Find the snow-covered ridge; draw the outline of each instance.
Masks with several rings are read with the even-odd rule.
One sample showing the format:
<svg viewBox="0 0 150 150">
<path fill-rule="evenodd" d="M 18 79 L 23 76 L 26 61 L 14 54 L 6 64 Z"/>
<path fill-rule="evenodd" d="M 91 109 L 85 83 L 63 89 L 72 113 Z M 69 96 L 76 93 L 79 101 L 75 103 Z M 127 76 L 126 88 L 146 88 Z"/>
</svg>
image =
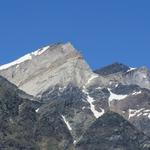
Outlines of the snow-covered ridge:
<svg viewBox="0 0 150 150">
<path fill-rule="evenodd" d="M 87 85 L 93 80 L 98 77 L 100 77 L 96 74 L 95 74 L 91 76 L 88 80 L 86 84 Z"/>
<path fill-rule="evenodd" d="M 15 65 L 17 65 L 25 61 L 29 60 L 33 59 L 32 58 L 31 54 L 28 54 L 10 63 L 0 66 L 0 70 L 3 70 Z"/>
<path fill-rule="evenodd" d="M 43 49 L 38 49 L 38 50 L 31 53 L 31 54 L 36 56 L 39 55 L 40 55 L 46 51 L 50 46 L 46 46 L 46 47 L 41 48 Z"/>
<path fill-rule="evenodd" d="M 130 69 L 126 71 L 128 72 L 138 69 L 136 68 L 130 67 Z"/>
<path fill-rule="evenodd" d="M 18 65 L 21 63 L 32 59 L 32 56 L 36 56 L 40 55 L 46 51 L 50 46 L 47 46 L 41 49 L 39 49 L 31 53 L 27 54 L 20 58 L 10 63 L 0 66 L 0 70 L 3 70 L 13 66 Z"/>
</svg>

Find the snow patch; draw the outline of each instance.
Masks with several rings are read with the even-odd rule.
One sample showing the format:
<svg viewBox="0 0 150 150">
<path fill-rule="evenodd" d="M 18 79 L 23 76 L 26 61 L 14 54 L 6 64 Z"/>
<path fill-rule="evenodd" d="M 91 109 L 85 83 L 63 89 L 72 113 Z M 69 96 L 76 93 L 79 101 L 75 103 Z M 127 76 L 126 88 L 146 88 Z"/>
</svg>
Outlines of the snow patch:
<svg viewBox="0 0 150 150">
<path fill-rule="evenodd" d="M 149 115 L 149 113 L 144 113 L 143 116 L 145 116 Z"/>
<path fill-rule="evenodd" d="M 144 115 L 142 116 L 147 116 L 150 120 L 150 110 L 143 108 L 142 108 L 138 110 L 136 109 L 129 109 L 129 119 L 135 116 L 140 117 L 138 116 Z"/>
<path fill-rule="evenodd" d="M 142 113 L 140 113 L 136 116 L 138 117 L 142 115 Z"/>
<path fill-rule="evenodd" d="M 62 117 L 69 130 L 71 131 L 72 129 L 69 123 L 66 119 L 65 116 L 62 115 Z"/>
<path fill-rule="evenodd" d="M 109 88 L 108 89 L 109 93 L 110 91 L 109 103 L 109 107 L 111 102 L 111 101 L 116 100 L 122 100 L 126 98 L 127 97 L 129 96 L 127 95 L 118 95 L 114 93 L 113 94 Z"/>
<path fill-rule="evenodd" d="M 143 110 L 145 108 L 143 108 L 139 110 L 135 109 L 129 109 L 129 119 L 135 116 Z"/>
<path fill-rule="evenodd" d="M 75 140 L 74 139 L 73 144 L 76 145 L 77 141 Z"/>
<path fill-rule="evenodd" d="M 150 114 L 150 110 L 147 109 L 147 110 L 142 111 L 147 113 L 148 111 Z"/>
<path fill-rule="evenodd" d="M 110 80 L 109 85 L 112 85 L 114 83 L 111 81 Z"/>
<path fill-rule="evenodd" d="M 130 67 L 130 69 L 126 71 L 128 72 L 132 71 L 138 68 L 134 68 Z"/>
<path fill-rule="evenodd" d="M 98 112 L 95 108 L 94 104 L 93 103 L 95 100 L 91 97 L 90 96 L 86 89 L 86 86 L 93 80 L 98 77 L 100 76 L 96 74 L 95 74 L 90 77 L 85 85 L 84 87 L 83 85 L 83 94 L 84 92 L 87 96 L 87 100 L 90 105 L 90 108 L 95 117 L 98 118 L 104 114 L 105 112 L 105 110 L 101 108 L 100 107 L 101 111 L 102 112 Z M 99 89 L 101 89 L 101 87 L 96 88 Z M 84 109 L 86 108 L 81 108 Z"/>
<path fill-rule="evenodd" d="M 120 85 L 118 84 L 116 84 L 115 87 L 116 88 Z"/>
<path fill-rule="evenodd" d="M 34 111 L 38 112 L 39 110 L 39 108 Z"/>
<path fill-rule="evenodd" d="M 101 87 L 97 87 L 96 90 L 101 90 L 103 88 Z"/>
<path fill-rule="evenodd" d="M 102 116 L 105 112 L 104 109 L 100 108 L 101 110 L 101 112 L 98 112 L 95 108 L 94 104 L 92 103 L 95 101 L 92 97 L 91 98 L 89 94 L 85 89 L 84 87 L 83 92 L 84 93 L 87 95 L 87 100 L 89 103 L 90 104 L 90 108 L 96 118 L 98 118 Z"/>
<path fill-rule="evenodd" d="M 59 87 L 59 91 L 62 92 L 66 89 L 66 86 L 62 87 Z"/>
<path fill-rule="evenodd" d="M 16 70 L 19 66 L 18 64 L 16 67 Z"/>
<path fill-rule="evenodd" d="M 84 106 L 83 105 L 82 110 L 85 110 L 87 108 Z"/>
<path fill-rule="evenodd" d="M 142 91 L 138 91 L 140 92 L 135 92 L 131 94 L 133 95 L 138 95 L 142 93 Z"/>
</svg>

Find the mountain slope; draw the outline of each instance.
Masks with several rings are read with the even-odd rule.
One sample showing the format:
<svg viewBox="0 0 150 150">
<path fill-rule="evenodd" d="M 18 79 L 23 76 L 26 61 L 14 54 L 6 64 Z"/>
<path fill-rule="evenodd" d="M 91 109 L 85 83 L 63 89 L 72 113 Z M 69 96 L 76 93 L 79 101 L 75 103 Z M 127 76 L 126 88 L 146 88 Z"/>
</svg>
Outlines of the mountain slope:
<svg viewBox="0 0 150 150">
<path fill-rule="evenodd" d="M 0 77 L 1 93 L 3 93 L 4 88 L 7 90 L 6 94 L 2 94 L 0 96 L 2 107 L 1 112 L 4 113 L 3 120 L 8 120 L 4 123 L 4 127 L 0 134 L 6 132 L 8 136 L 6 139 L 2 135 L 2 146 L 7 145 L 8 149 L 12 148 L 16 150 L 18 148 L 22 149 L 59 150 L 98 149 L 99 146 L 102 149 L 127 149 L 133 149 L 148 150 L 149 145 L 150 127 L 150 72 L 146 67 L 136 68 L 132 68 L 120 63 L 113 64 L 94 71 L 90 68 L 83 58 L 69 42 L 65 44 L 57 44 L 45 47 L 26 55 L 19 59 L 11 63 L 1 66 L 0 67 L 0 74 L 4 77 Z M 117 135 L 113 131 L 113 127 L 117 129 Z M 109 141 L 108 136 L 116 138 Z M 8 133 L 6 126 L 10 126 L 9 133 Z M 122 131 L 126 129 L 126 134 Z M 109 134 L 106 129 L 110 130 Z M 119 139 L 115 137 L 122 137 Z M 9 114 L 15 114 L 13 116 Z M 105 131 L 100 133 L 99 131 Z M 16 93 L 16 95 L 11 94 Z"/>
<path fill-rule="evenodd" d="M 82 104 L 78 95 L 82 96 L 82 92 L 77 90 L 79 89 L 74 87 L 74 88 L 70 85 L 63 94 L 61 92 L 59 96 L 55 96 L 57 87 L 54 93 L 50 95 L 56 98 L 50 101 L 48 95 L 43 95 L 43 101 L 40 103 L 32 100 L 32 101 L 19 97 L 18 92 L 20 91 L 13 87 L 17 87 L 10 83 L 5 79 L 0 77 L 0 98 L 2 106 L 0 110 L 1 125 L 0 136 L 0 148 L 4 150 L 19 150 L 23 149 L 28 150 L 76 150 L 89 149 L 98 150 L 113 149 L 120 148 L 128 150 L 132 149 L 147 150 L 150 148 L 150 139 L 140 132 L 134 127 L 119 115 L 112 112 L 108 112 L 104 115 L 98 119 L 90 118 L 91 114 L 87 110 L 85 114 L 79 108 L 79 104 L 82 109 Z M 91 121 L 86 123 L 86 127 L 83 123 L 83 117 L 87 116 Z M 14 93 L 11 91 L 17 91 Z M 79 101 L 75 101 L 78 99 L 79 98 Z M 76 118 L 74 115 L 75 112 Z M 3 107 L 8 106 L 10 107 Z"/>
<path fill-rule="evenodd" d="M 77 145 L 78 149 L 81 150 L 106 150 L 148 150 L 150 147 L 150 142 L 148 137 L 144 136 L 144 134 L 139 132 L 135 127 L 125 120 L 119 115 L 115 113 L 111 112 L 108 112 L 100 118 L 96 120 L 84 134 L 81 140 Z"/>
<path fill-rule="evenodd" d="M 56 149 L 60 150 L 64 149 L 73 150 L 73 140 L 68 129 L 61 116 L 55 112 L 51 111 L 44 112 L 43 114 L 38 115 L 36 111 L 39 106 L 41 105 L 39 102 L 22 98 L 23 97 L 20 97 L 18 93 L 22 91 L 19 90 L 5 79 L 1 77 L 0 78 L 0 133 L 0 149 L 5 150 L 45 150 L 43 149 L 52 150 L 56 150 Z"/>
</svg>

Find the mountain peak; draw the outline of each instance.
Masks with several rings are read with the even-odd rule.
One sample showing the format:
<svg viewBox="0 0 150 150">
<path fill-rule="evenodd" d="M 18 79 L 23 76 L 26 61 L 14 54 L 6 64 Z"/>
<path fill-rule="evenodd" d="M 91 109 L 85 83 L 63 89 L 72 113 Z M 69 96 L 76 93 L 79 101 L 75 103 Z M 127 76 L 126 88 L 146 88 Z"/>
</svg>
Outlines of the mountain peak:
<svg viewBox="0 0 150 150">
<path fill-rule="evenodd" d="M 49 50 L 51 50 L 57 47 L 61 47 L 65 50 L 66 49 L 72 50 L 74 49 L 71 43 L 69 42 L 68 42 L 64 44 L 60 43 L 58 43 L 50 45 L 45 46 L 37 50 L 27 54 L 14 61 L 7 64 L 2 65 L 0 66 L 0 70 L 4 70 L 10 68 L 8 67 L 16 66 L 26 61 L 28 61 L 32 59 L 34 57 L 39 56 Z"/>
<path fill-rule="evenodd" d="M 127 66 L 121 63 L 116 62 L 112 64 L 107 66 L 100 69 L 95 70 L 95 73 L 97 73 L 101 75 L 108 75 L 113 74 L 119 72 L 125 72 L 129 70 L 130 68 Z"/>
<path fill-rule="evenodd" d="M 52 86 L 60 85 L 61 86 L 66 86 L 71 83 L 75 85 L 80 87 L 84 85 L 84 84 L 93 73 L 89 66 L 84 60 L 79 52 L 74 48 L 70 42 L 64 43 L 66 44 L 60 43 L 47 46 L 46 46 L 28 54 L 11 63 L 4 65 L 0 67 L 0 74 L 16 85 L 21 89 L 31 95 L 36 95 L 39 93 Z"/>
</svg>

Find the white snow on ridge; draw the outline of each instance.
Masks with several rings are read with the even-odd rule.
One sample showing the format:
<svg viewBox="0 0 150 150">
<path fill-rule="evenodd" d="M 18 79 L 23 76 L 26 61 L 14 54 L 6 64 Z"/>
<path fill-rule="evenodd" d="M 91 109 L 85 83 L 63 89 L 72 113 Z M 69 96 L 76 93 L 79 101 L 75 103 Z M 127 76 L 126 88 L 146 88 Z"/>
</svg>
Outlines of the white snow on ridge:
<svg viewBox="0 0 150 150">
<path fill-rule="evenodd" d="M 33 59 L 32 58 L 31 54 L 28 54 L 18 59 L 17 60 L 7 64 L 0 66 L 0 70 L 3 70 L 15 65 L 17 65 L 25 61 L 29 60 Z"/>
<path fill-rule="evenodd" d="M 14 61 L 7 64 L 3 65 L 0 66 L 0 70 L 8 69 L 9 67 L 17 65 L 17 67 L 15 68 L 17 68 L 19 64 L 28 60 L 31 60 L 32 59 L 32 55 L 33 55 L 35 56 L 40 55 L 46 51 L 49 47 L 50 46 L 47 46 L 43 48 L 31 53 L 27 54 L 20 58 Z"/>
<path fill-rule="evenodd" d="M 113 94 L 109 88 L 108 89 L 109 93 L 110 91 L 109 103 L 109 107 L 111 102 L 111 101 L 116 100 L 121 100 L 126 98 L 127 97 L 129 96 L 127 95 L 118 95 L 114 93 Z"/>
<path fill-rule="evenodd" d="M 133 70 L 137 69 L 138 68 L 134 68 L 130 67 L 130 69 L 126 71 L 129 72 Z"/>
<path fill-rule="evenodd" d="M 39 49 L 36 51 L 31 53 L 31 54 L 36 56 L 39 55 L 40 55 L 46 51 L 50 46 L 47 46 L 41 49 Z"/>
<path fill-rule="evenodd" d="M 94 75 L 92 75 L 89 79 L 86 84 L 87 85 L 94 79 L 98 77 L 100 77 L 96 74 Z"/>
<path fill-rule="evenodd" d="M 69 123 L 66 119 L 65 116 L 62 115 L 62 117 L 69 130 L 71 131 L 72 129 Z"/>
</svg>

